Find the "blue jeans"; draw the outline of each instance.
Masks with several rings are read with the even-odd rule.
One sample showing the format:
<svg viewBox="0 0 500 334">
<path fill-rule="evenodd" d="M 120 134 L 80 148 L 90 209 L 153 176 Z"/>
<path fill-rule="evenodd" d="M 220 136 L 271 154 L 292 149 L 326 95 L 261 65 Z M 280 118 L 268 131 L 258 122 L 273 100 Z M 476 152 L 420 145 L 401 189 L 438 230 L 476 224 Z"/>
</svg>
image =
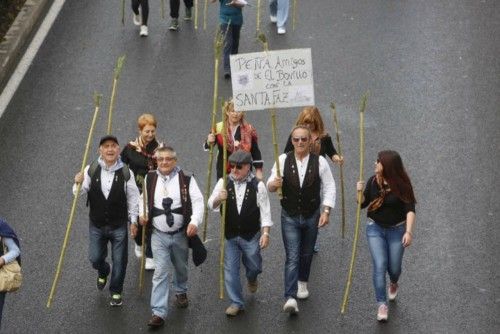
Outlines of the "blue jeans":
<svg viewBox="0 0 500 334">
<path fill-rule="evenodd" d="M 280 27 L 284 27 L 286 23 L 288 17 L 289 11 L 289 0 L 270 0 L 270 15 L 278 17 L 277 18 L 277 26 Z"/>
<path fill-rule="evenodd" d="M 246 277 L 248 281 L 255 281 L 257 277 L 262 271 L 262 260 L 259 243 L 261 233 L 259 232 L 250 240 L 246 240 L 240 237 L 235 237 L 231 239 L 225 239 L 224 271 L 225 285 L 230 300 L 242 310 L 244 307 L 244 302 L 242 294 L 242 289 L 240 277 L 240 258 L 246 270 Z"/>
<path fill-rule="evenodd" d="M 128 258 L 128 253 L 127 224 L 116 228 L 108 226 L 101 227 L 97 227 L 90 223 L 89 226 L 89 259 L 92 264 L 93 268 L 97 270 L 99 277 L 107 277 L 110 272 L 110 265 L 106 260 L 108 252 L 108 242 L 111 242 L 111 253 L 112 263 L 111 278 L 109 288 L 111 294 L 121 294 L 125 277 Z"/>
<path fill-rule="evenodd" d="M 317 237 L 320 208 L 311 216 L 305 219 L 302 215 L 294 216 L 290 216 L 283 208 L 281 212 L 281 220 L 282 234 L 286 255 L 285 272 L 284 276 L 285 284 L 285 299 L 296 296 L 297 290 L 297 280 L 307 282 L 309 277 L 313 256 L 313 250 Z"/>
<path fill-rule="evenodd" d="M 187 237 L 184 231 L 172 235 L 159 231 L 155 229 L 152 234 L 151 244 L 154 255 L 154 259 L 155 269 L 152 282 L 153 284 L 151 295 L 151 306 L 153 314 L 165 319 L 168 313 L 169 285 L 168 275 L 170 270 L 174 269 L 173 284 L 176 294 L 187 293 L 188 267 L 188 255 L 189 253 Z"/>
<path fill-rule="evenodd" d="M 230 54 L 238 54 L 241 25 L 233 25 L 221 24 L 220 27 L 221 33 L 225 35 L 223 55 L 223 63 L 224 73 L 230 73 Z"/>
<path fill-rule="evenodd" d="M 373 263 L 373 283 L 375 290 L 376 300 L 379 304 L 387 302 L 386 291 L 386 271 L 392 283 L 397 283 L 401 273 L 402 261 L 404 250 L 402 243 L 402 238 L 406 230 L 406 225 L 404 224 L 398 226 L 387 228 L 382 227 L 369 219 L 366 229 L 367 240 Z"/>
</svg>

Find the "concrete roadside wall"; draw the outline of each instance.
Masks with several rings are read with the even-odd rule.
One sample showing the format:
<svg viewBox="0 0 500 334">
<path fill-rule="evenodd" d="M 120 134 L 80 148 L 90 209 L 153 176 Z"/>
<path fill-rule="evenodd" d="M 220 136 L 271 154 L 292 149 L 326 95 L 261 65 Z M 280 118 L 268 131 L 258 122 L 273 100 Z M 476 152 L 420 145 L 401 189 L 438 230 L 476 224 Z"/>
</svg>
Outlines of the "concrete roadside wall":
<svg viewBox="0 0 500 334">
<path fill-rule="evenodd" d="M 48 10 L 52 4 L 54 0 L 27 0 L 6 35 L 4 40 L 0 44 L 0 93 L 2 92 L 10 77 L 22 57 L 25 50 Z"/>
</svg>

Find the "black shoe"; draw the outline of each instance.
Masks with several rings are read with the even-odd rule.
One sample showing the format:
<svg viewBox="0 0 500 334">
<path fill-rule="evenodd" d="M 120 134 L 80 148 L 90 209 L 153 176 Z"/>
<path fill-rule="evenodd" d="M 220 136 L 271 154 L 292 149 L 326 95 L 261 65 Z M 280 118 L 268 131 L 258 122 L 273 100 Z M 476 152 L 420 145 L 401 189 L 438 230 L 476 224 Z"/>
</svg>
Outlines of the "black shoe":
<svg viewBox="0 0 500 334">
<path fill-rule="evenodd" d="M 178 308 L 187 308 L 189 304 L 188 298 L 186 293 L 176 294 L 176 304 Z"/>
<path fill-rule="evenodd" d="M 229 72 L 225 72 L 227 73 L 224 73 L 224 78 L 227 79 L 231 79 L 231 74 Z"/>
<path fill-rule="evenodd" d="M 159 327 L 163 326 L 165 322 L 162 318 L 156 315 L 153 315 L 151 319 L 149 321 L 147 325 L 150 327 L 158 328 Z"/>
<path fill-rule="evenodd" d="M 103 290 L 106 285 L 107 281 L 107 277 L 105 277 L 103 278 L 98 276 L 97 281 L 97 289 L 99 290 Z"/>
</svg>

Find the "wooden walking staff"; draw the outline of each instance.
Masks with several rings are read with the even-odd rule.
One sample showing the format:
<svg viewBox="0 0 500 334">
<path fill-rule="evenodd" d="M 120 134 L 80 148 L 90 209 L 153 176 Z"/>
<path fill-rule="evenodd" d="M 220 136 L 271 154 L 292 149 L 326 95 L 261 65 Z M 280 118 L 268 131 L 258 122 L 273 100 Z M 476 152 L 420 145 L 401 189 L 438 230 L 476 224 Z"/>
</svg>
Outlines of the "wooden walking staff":
<svg viewBox="0 0 500 334">
<path fill-rule="evenodd" d="M 208 0 L 205 0 L 204 4 L 203 17 L 203 30 L 206 30 L 207 26 L 207 16 L 208 4 Z"/>
<path fill-rule="evenodd" d="M 276 110 L 277 109 L 273 108 L 270 110 L 271 114 L 272 137 L 273 140 L 274 156 L 276 167 L 276 173 L 277 177 L 281 177 L 281 174 L 279 162 L 279 152 L 277 140 L 277 136 L 276 115 Z M 267 53 L 269 50 L 268 42 L 266 37 L 264 33 L 260 33 L 257 38 L 262 44 L 263 50 Z M 279 199 L 282 199 L 282 190 L 280 186 L 277 190 L 277 192 Z"/>
<path fill-rule="evenodd" d="M 55 275 L 49 296 L 46 307 L 50 309 L 55 292 L 55 291 L 60 275 L 64 258 L 67 245 L 72 225 L 74 219 L 74 215 L 76 208 L 77 201 L 79 197 L 81 189 L 81 183 L 79 183 L 75 194 L 73 200 L 67 225 L 64 239 Z M 81 173 L 83 173 L 86 165 L 95 125 L 100 108 L 100 103 L 102 98 L 101 94 L 94 93 L 94 104 L 95 108 L 93 117 L 87 140 L 80 170 Z"/>
<path fill-rule="evenodd" d="M 292 11 L 292 29 L 294 32 L 296 24 L 297 0 L 293 0 Z"/>
<path fill-rule="evenodd" d="M 357 203 L 356 220 L 354 236 L 351 259 L 347 282 L 344 293 L 343 302 L 341 308 L 341 314 L 344 314 L 348 300 L 351 284 L 357 250 L 357 244 L 359 232 L 360 218 L 362 191 L 358 191 L 357 196 Z M 359 133 L 360 139 L 360 168 L 359 181 L 363 181 L 364 157 L 364 113 L 366 106 L 368 92 L 361 98 L 360 109 Z"/>
<path fill-rule="evenodd" d="M 198 28 L 198 0 L 194 0 L 194 25 L 196 31 Z"/>
<path fill-rule="evenodd" d="M 256 18 L 256 29 L 257 35 L 260 31 L 260 27 L 261 15 L 261 0 L 257 0 Z"/>
<path fill-rule="evenodd" d="M 121 5 L 121 20 L 123 26 L 125 23 L 125 0 L 122 0 Z"/>
<path fill-rule="evenodd" d="M 214 42 L 214 79 L 213 96 L 212 111 L 211 126 L 210 130 L 214 135 L 216 132 L 216 117 L 217 109 L 218 87 L 219 67 L 223 44 L 224 42 L 224 36 L 220 30 L 217 30 L 216 36 Z M 203 242 L 205 242 L 207 233 L 208 217 L 208 208 L 207 204 L 210 193 L 211 184 L 212 176 L 212 169 L 215 143 L 209 145 L 209 155 L 207 171 L 207 178 L 205 196 L 204 198 L 205 202 L 204 208 L 203 237 Z"/>
<path fill-rule="evenodd" d="M 143 227 L 142 225 L 141 242 L 141 254 L 142 254 L 140 266 L 139 285 L 139 293 L 142 295 L 144 285 L 145 263 L 146 254 L 145 253 L 146 226 L 145 224 Z M 147 192 L 145 182 L 145 177 L 142 184 L 143 206 L 143 220 L 147 220 L 148 216 L 147 215 Z"/>
<path fill-rule="evenodd" d="M 118 57 L 114 72 L 112 89 L 108 113 L 108 120 L 107 135 L 111 134 L 112 122 L 112 116 L 115 102 L 117 85 L 125 59 L 125 55 Z"/>
<path fill-rule="evenodd" d="M 161 0 L 161 16 L 164 21 L 165 18 L 165 4 L 164 0 Z"/>
<path fill-rule="evenodd" d="M 221 204 L 222 211 L 220 221 L 220 259 L 220 293 L 219 298 L 224 300 L 224 254 L 225 232 L 225 221 L 227 209 L 226 202 L 228 201 L 224 200 Z M 226 189 L 227 185 L 227 139 L 226 120 L 227 116 L 225 112 L 225 108 L 222 108 L 222 126 L 223 150 L 223 173 L 222 177 L 223 181 L 223 189 Z"/>
<path fill-rule="evenodd" d="M 343 239 L 345 236 L 345 189 L 344 185 L 343 166 L 342 164 L 339 164 L 340 179 L 341 193 L 341 208 L 342 212 L 341 223 L 341 233 Z M 334 126 L 336 134 L 336 139 L 338 151 L 338 155 L 342 156 L 342 151 L 340 137 L 340 130 L 337 118 L 336 107 L 333 101 L 330 106 L 332 113 Z"/>
</svg>

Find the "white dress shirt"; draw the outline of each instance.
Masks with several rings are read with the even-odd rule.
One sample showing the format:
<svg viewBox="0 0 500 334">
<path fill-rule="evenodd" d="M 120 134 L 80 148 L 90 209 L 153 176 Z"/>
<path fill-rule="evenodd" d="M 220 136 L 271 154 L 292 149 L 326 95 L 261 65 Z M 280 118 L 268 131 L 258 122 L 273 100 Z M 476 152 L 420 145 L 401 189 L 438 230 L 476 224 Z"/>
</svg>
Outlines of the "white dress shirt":
<svg viewBox="0 0 500 334">
<path fill-rule="evenodd" d="M 155 190 L 153 207 L 163 210 L 162 202 L 164 198 L 170 197 L 173 201 L 171 205 L 171 211 L 182 207 L 179 183 L 179 172 L 173 172 L 165 176 L 157 171 L 158 177 Z M 192 214 L 190 223 L 199 226 L 203 218 L 203 211 L 204 203 L 203 196 L 194 177 L 191 177 L 189 188 L 189 193 L 192 205 Z M 163 214 L 153 218 L 153 226 L 157 229 L 163 232 L 172 232 L 177 230 L 183 226 L 183 218 L 182 214 L 172 213 L 174 220 L 172 227 L 169 227 L 166 221 L 166 216 Z M 142 215 L 144 211 L 143 204 L 143 196 L 146 194 L 142 193 L 139 205 L 139 209 Z M 149 213 L 146 207 L 146 215 Z"/>
<path fill-rule="evenodd" d="M 139 191 L 136 184 L 134 174 L 132 170 L 130 170 L 130 179 L 124 184 L 124 189 L 127 199 L 127 204 L 129 219 L 131 223 L 136 223 L 139 212 Z M 119 160 L 111 166 L 106 166 L 100 157 L 98 160 L 101 167 L 100 177 L 101 190 L 106 200 L 109 196 L 115 175 L 115 171 L 121 168 L 125 165 Z M 91 183 L 91 179 L 88 173 L 90 165 L 87 165 L 84 170 L 84 179 L 81 188 L 81 194 L 87 193 L 90 189 Z M 77 186 L 75 183 L 73 186 L 73 194 L 76 194 Z"/>
<path fill-rule="evenodd" d="M 321 181 L 321 190 L 320 192 L 322 200 L 322 205 L 327 206 L 333 209 L 335 205 L 336 193 L 336 188 L 334 179 L 327 161 L 323 156 L 319 156 L 319 174 Z M 296 162 L 299 175 L 300 186 L 302 187 L 305 176 L 310 155 L 309 154 L 300 161 L 295 157 Z M 286 159 L 287 154 L 281 154 L 279 157 L 280 171 L 283 176 L 284 170 L 284 163 Z M 276 178 L 276 163 L 272 167 L 271 175 L 267 181 L 267 185 Z"/>
<path fill-rule="evenodd" d="M 258 185 L 257 194 L 257 205 L 260 210 L 260 215 L 261 227 L 271 227 L 273 224 L 271 217 L 270 203 L 268 193 L 266 187 L 262 181 L 259 181 Z M 240 213 L 242 206 L 244 197 L 246 192 L 247 182 L 238 182 L 234 182 L 235 189 L 236 201 L 238 213 Z M 220 205 L 214 208 L 214 202 L 217 198 L 220 192 L 223 188 L 223 180 L 221 177 L 218 181 L 211 195 L 208 200 L 208 207 L 217 212 Z"/>
</svg>

